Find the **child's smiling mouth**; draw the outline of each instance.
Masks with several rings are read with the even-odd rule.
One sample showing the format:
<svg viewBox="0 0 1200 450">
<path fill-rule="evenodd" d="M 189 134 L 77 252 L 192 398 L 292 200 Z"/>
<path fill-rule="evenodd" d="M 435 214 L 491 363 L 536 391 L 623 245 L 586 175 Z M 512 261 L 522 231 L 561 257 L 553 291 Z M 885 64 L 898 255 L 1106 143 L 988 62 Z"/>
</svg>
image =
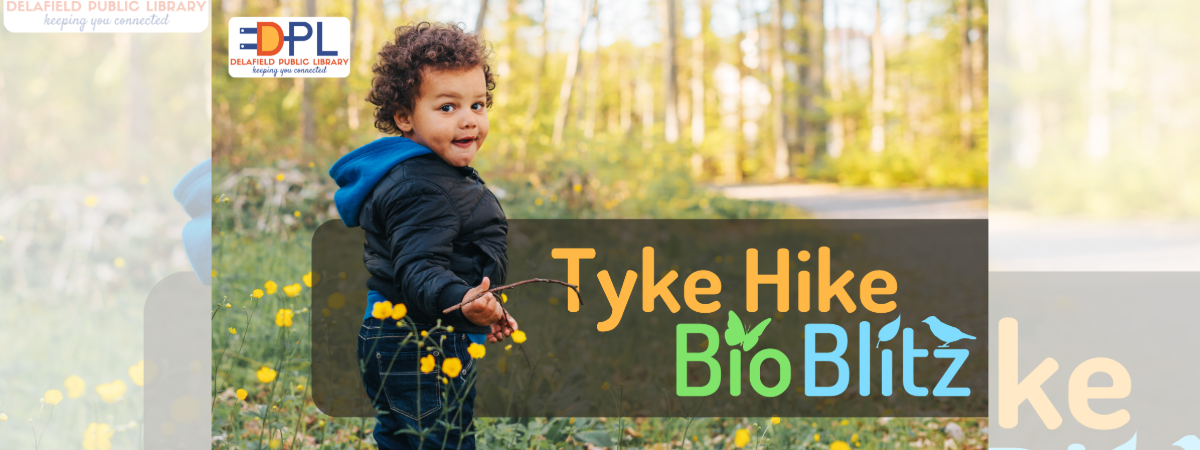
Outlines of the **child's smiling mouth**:
<svg viewBox="0 0 1200 450">
<path fill-rule="evenodd" d="M 453 144 L 462 148 L 466 148 L 472 145 L 476 140 L 476 136 L 469 136 L 463 138 L 457 139 L 452 141 Z"/>
</svg>

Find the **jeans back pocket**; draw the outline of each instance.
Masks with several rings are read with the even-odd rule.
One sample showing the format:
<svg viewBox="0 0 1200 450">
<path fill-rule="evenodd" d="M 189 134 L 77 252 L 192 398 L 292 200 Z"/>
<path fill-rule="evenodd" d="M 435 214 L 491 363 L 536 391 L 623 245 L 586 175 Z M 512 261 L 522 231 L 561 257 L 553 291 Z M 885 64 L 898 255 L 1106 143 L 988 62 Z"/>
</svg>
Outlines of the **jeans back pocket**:
<svg viewBox="0 0 1200 450">
<path fill-rule="evenodd" d="M 441 357 L 439 350 L 427 351 L 408 350 L 396 352 L 376 352 L 381 382 L 390 407 L 395 412 L 414 420 L 419 420 L 440 409 L 442 405 L 442 388 L 440 367 Z M 420 358 L 427 355 L 433 355 L 435 362 L 433 370 L 428 373 L 420 373 Z"/>
</svg>

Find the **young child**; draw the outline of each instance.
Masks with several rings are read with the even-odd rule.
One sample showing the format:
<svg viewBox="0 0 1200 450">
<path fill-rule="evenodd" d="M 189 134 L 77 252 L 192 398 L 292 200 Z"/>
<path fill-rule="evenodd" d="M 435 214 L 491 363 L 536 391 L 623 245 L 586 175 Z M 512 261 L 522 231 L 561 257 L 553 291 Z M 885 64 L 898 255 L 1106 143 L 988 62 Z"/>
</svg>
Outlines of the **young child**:
<svg viewBox="0 0 1200 450">
<path fill-rule="evenodd" d="M 329 171 L 340 187 L 334 201 L 346 226 L 360 226 L 365 230 L 364 261 L 370 274 L 367 312 L 359 335 L 358 356 L 366 365 L 362 375 L 367 394 L 379 412 L 374 437 L 381 449 L 433 448 L 475 448 L 472 434 L 474 385 L 467 386 L 474 364 L 466 348 L 473 343 L 501 341 L 518 327 L 516 321 L 506 315 L 491 293 L 448 315 L 441 311 L 504 282 L 507 268 L 506 245 L 507 222 L 502 207 L 475 170 L 469 166 L 486 139 L 494 78 L 487 61 L 489 53 L 480 37 L 453 25 L 423 23 L 397 28 L 394 41 L 385 43 L 373 70 L 375 74 L 367 100 L 376 105 L 375 125 L 381 132 L 402 136 L 381 138 L 340 158 Z M 373 318 L 374 303 L 384 301 L 404 305 L 417 330 L 401 328 L 396 320 Z M 439 321 L 453 330 L 430 333 L 431 342 L 441 342 L 441 350 L 428 350 L 413 343 L 400 345 L 407 335 L 433 328 Z M 442 362 L 457 357 L 464 368 L 458 376 L 443 381 Z M 420 357 L 433 354 L 437 366 L 428 374 L 418 371 Z M 423 440 L 414 433 L 432 429 Z M 440 418 L 450 424 L 449 430 L 438 423 Z"/>
</svg>

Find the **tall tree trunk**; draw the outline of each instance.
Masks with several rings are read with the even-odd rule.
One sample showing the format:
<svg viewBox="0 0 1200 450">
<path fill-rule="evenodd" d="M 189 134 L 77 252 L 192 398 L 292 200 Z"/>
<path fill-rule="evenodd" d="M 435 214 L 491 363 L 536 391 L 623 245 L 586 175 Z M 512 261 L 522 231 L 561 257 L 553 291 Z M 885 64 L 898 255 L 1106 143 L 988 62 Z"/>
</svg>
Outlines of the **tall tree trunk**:
<svg viewBox="0 0 1200 450">
<path fill-rule="evenodd" d="M 875 26 L 871 38 L 872 70 L 872 95 L 871 126 L 872 134 L 870 146 L 872 151 L 881 153 L 884 149 L 885 141 L 884 104 L 886 100 L 885 92 L 886 84 L 885 80 L 886 72 L 886 57 L 882 32 L 881 0 L 876 0 L 875 11 Z"/>
<path fill-rule="evenodd" d="M 783 107 L 784 99 L 784 77 L 785 73 L 783 63 L 783 30 L 782 21 L 783 9 L 782 0 L 774 0 L 772 4 L 772 12 L 771 35 L 773 39 L 771 51 L 772 99 L 772 121 L 774 148 L 774 177 L 778 180 L 787 178 L 790 174 L 790 164 L 788 156 L 788 147 L 785 137 L 785 124 Z"/>
<path fill-rule="evenodd" d="M 705 138 L 705 86 L 703 77 L 706 72 L 704 65 L 705 41 L 708 31 L 708 25 L 711 20 L 710 0 L 700 0 L 700 31 L 693 40 L 692 51 L 690 88 L 692 97 L 691 106 L 691 142 L 693 146 L 693 153 L 691 157 L 691 162 L 693 175 L 697 177 L 703 174 L 703 157 L 699 150 Z"/>
<path fill-rule="evenodd" d="M 972 77 L 970 46 L 970 31 L 969 0 L 958 0 L 957 5 L 958 19 L 962 26 L 960 42 L 959 98 L 960 130 L 962 145 L 965 150 L 969 150 L 973 145 L 972 139 L 973 133 L 973 124 L 971 120 L 971 113 L 974 109 L 971 95 L 973 82 Z"/>
<path fill-rule="evenodd" d="M 598 86 L 600 82 L 601 48 L 599 44 L 600 38 L 600 22 L 598 19 L 595 32 L 596 40 L 596 50 L 590 64 L 588 76 L 585 119 L 584 132 L 585 137 L 590 139 L 594 136 L 596 117 L 598 113 L 599 96 L 598 95 Z"/>
<path fill-rule="evenodd" d="M 735 66 L 738 70 L 737 85 L 738 89 L 737 102 L 737 117 L 735 139 L 733 144 L 730 148 L 729 165 L 730 172 L 727 176 L 727 182 L 735 183 L 743 181 L 743 161 L 748 150 L 745 121 L 745 96 L 743 90 L 743 81 L 747 75 L 747 68 L 745 64 L 745 56 L 742 44 L 747 38 L 747 33 L 739 27 L 739 31 L 736 38 L 738 44 L 734 54 L 736 58 Z M 745 7 L 742 2 L 738 2 L 739 24 L 746 21 Z"/>
<path fill-rule="evenodd" d="M 474 34 L 481 34 L 483 29 L 486 15 L 488 0 L 480 0 L 480 8 L 477 17 L 477 21 L 475 25 Z"/>
<path fill-rule="evenodd" d="M 971 12 L 972 20 L 976 34 L 971 46 L 973 79 L 972 92 L 973 105 L 977 108 L 984 107 L 988 87 L 987 78 L 987 58 L 988 24 L 985 18 L 986 0 L 974 0 Z"/>
<path fill-rule="evenodd" d="M 920 126 L 920 118 L 916 117 L 913 100 L 914 96 L 912 90 L 914 75 L 911 68 L 903 73 L 900 94 L 903 104 L 903 114 L 905 118 L 902 137 L 907 149 L 912 149 L 915 142 L 915 133 L 914 129 Z M 910 12 L 911 0 L 904 0 L 902 9 L 903 15 L 900 53 L 908 55 Z"/>
<path fill-rule="evenodd" d="M 844 31 L 839 28 L 834 28 L 831 38 L 832 43 L 830 52 L 829 79 L 830 99 L 834 104 L 832 116 L 829 125 L 829 136 L 827 146 L 827 151 L 830 157 L 836 157 L 840 156 L 845 146 L 844 119 L 841 103 L 843 99 L 843 80 L 840 56 Z M 834 0 L 834 24 L 838 23 L 837 17 L 839 10 L 837 0 Z"/>
<path fill-rule="evenodd" d="M 639 86 L 638 90 L 639 94 L 640 113 L 642 122 L 642 137 L 643 149 L 649 150 L 652 146 L 653 129 L 654 123 L 653 87 L 649 79 L 652 75 L 653 53 L 648 49 L 642 53 L 644 60 L 640 68 L 643 73 L 638 79 Z"/>
<path fill-rule="evenodd" d="M 620 115 L 622 110 L 620 105 L 624 100 L 626 87 L 622 81 L 621 73 L 623 68 L 621 64 L 622 57 L 615 48 L 608 58 L 607 73 L 607 80 L 616 86 L 618 101 L 618 105 L 601 102 L 603 104 L 602 108 L 605 112 L 605 129 L 608 134 L 616 134 L 620 128 Z"/>
<path fill-rule="evenodd" d="M 316 139 L 315 135 L 316 121 L 315 112 L 313 106 L 312 94 L 314 81 L 303 78 L 298 78 L 302 96 L 301 114 L 302 120 L 302 139 L 300 147 L 301 153 L 306 155 L 311 151 L 312 146 Z M 306 0 L 305 4 L 306 16 L 311 17 L 317 17 L 316 0 Z"/>
<path fill-rule="evenodd" d="M 565 76 L 560 89 L 559 104 L 557 110 L 553 135 L 553 146 L 561 146 L 563 133 L 569 113 L 572 90 L 580 64 L 579 56 L 581 44 L 589 17 L 593 10 L 592 1 L 586 0 L 578 21 L 579 37 L 573 41 L 568 57 Z"/>
<path fill-rule="evenodd" d="M 665 34 L 665 40 L 663 48 L 663 65 L 664 105 L 665 109 L 664 116 L 665 140 L 669 143 L 677 142 L 679 133 L 678 104 L 677 68 L 675 55 L 676 47 L 676 9 L 675 0 L 659 0 L 662 12 L 663 30 Z"/>
<path fill-rule="evenodd" d="M 1088 132 L 1086 147 L 1087 153 L 1091 158 L 1104 159 L 1110 151 L 1109 78 L 1111 51 L 1111 0 L 1092 0 L 1088 3 L 1090 8 L 1089 39 L 1090 59 L 1089 63 L 1088 106 L 1089 111 Z"/>
<path fill-rule="evenodd" d="M 350 129 L 357 130 L 359 126 L 358 105 L 357 97 L 360 93 L 354 92 L 347 93 L 346 108 L 347 118 Z M 351 10 L 351 25 L 349 47 L 349 57 L 353 58 L 358 29 L 358 18 L 359 0 L 352 0 Z M 346 78 L 339 78 L 339 91 L 345 91 Z"/>
<path fill-rule="evenodd" d="M 825 42 L 824 21 L 824 0 L 805 0 L 803 4 L 801 33 L 804 35 L 805 49 L 807 60 L 801 71 L 805 94 L 803 98 L 801 115 L 804 128 L 804 150 L 807 161 L 811 163 L 815 158 L 818 145 L 822 139 L 820 135 L 825 127 L 822 123 L 825 116 L 821 100 L 824 96 L 824 46 Z"/>
<path fill-rule="evenodd" d="M 637 84 L 633 76 L 631 68 L 627 67 L 619 72 L 619 77 L 621 82 L 620 99 L 620 130 L 627 135 L 632 131 L 633 121 L 632 121 L 635 99 L 637 96 Z M 626 56 L 622 55 L 618 59 L 618 63 L 625 62 L 625 65 L 633 65 Z"/>
<path fill-rule="evenodd" d="M 516 171 L 523 171 L 528 147 L 537 113 L 540 108 L 540 99 L 542 87 L 541 81 L 544 77 L 547 69 L 548 47 L 548 36 L 547 23 L 550 17 L 551 0 L 542 0 L 543 17 L 540 24 L 541 34 L 541 53 L 538 67 L 535 72 L 531 87 L 531 95 L 523 123 L 522 137 L 518 143 L 518 152 L 516 166 Z"/>
</svg>

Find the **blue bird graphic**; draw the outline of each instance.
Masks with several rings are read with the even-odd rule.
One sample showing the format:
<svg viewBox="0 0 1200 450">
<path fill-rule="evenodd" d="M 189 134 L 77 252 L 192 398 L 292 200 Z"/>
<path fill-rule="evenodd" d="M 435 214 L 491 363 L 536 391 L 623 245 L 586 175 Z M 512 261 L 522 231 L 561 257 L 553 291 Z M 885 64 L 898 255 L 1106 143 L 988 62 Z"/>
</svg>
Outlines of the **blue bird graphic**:
<svg viewBox="0 0 1200 450">
<path fill-rule="evenodd" d="M 1114 450 L 1136 450 L 1137 444 L 1137 435 L 1136 431 L 1132 438 L 1127 442 L 1115 448 Z"/>
<path fill-rule="evenodd" d="M 1178 441 L 1173 444 L 1175 446 L 1181 447 L 1185 450 L 1200 450 L 1200 438 L 1194 435 L 1190 435 L 1182 438 Z"/>
<path fill-rule="evenodd" d="M 975 340 L 976 338 L 966 334 L 955 327 L 946 324 L 942 322 L 935 316 L 930 316 L 922 321 L 929 325 L 930 330 L 936 337 L 945 343 L 938 348 L 948 347 L 949 344 L 962 339 L 968 339 Z"/>
</svg>

